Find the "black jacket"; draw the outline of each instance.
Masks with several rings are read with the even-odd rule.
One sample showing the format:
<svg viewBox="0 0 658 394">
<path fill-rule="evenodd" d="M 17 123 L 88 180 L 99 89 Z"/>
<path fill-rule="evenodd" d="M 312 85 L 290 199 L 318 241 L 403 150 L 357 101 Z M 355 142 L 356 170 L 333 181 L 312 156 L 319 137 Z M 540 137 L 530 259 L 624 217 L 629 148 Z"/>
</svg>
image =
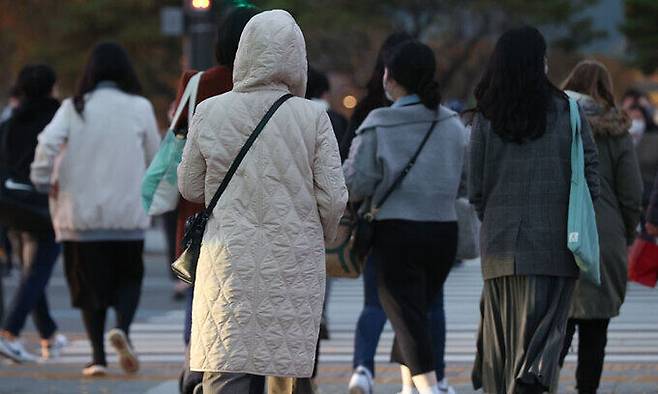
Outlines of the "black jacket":
<svg viewBox="0 0 658 394">
<path fill-rule="evenodd" d="M 29 99 L 22 102 L 13 112 L 11 117 L 0 125 L 0 156 L 2 164 L 3 176 L 18 182 L 29 184 L 30 166 L 33 161 L 37 142 L 37 137 L 54 116 L 60 104 L 57 100 L 50 98 Z"/>
</svg>

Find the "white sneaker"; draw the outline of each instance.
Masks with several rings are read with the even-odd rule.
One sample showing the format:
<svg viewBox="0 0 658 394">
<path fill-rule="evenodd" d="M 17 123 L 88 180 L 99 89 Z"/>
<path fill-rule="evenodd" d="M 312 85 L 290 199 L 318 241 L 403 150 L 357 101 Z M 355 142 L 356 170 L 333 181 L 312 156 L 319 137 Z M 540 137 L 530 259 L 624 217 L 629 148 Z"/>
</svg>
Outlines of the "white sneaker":
<svg viewBox="0 0 658 394">
<path fill-rule="evenodd" d="M 438 390 L 440 394 L 456 394 L 456 392 L 453 387 L 449 385 L 447 379 L 445 378 L 439 382 L 437 386 L 438 386 Z"/>
<path fill-rule="evenodd" d="M 43 361 L 55 359 L 59 357 L 63 348 L 69 345 L 69 341 L 65 336 L 61 334 L 56 334 L 49 342 L 48 346 L 41 346 L 41 357 Z"/>
<path fill-rule="evenodd" d="M 9 359 L 17 363 L 35 362 L 39 359 L 34 355 L 26 351 L 22 343 L 18 339 L 12 340 L 0 337 L 0 355 Z"/>
<path fill-rule="evenodd" d="M 108 334 L 108 339 L 118 354 L 119 358 L 119 363 L 121 367 L 126 373 L 133 374 L 139 370 L 139 362 L 134 351 L 131 346 L 124 331 L 115 327 L 114 329 L 110 330 Z"/>
<path fill-rule="evenodd" d="M 358 366 L 354 372 L 351 378 L 348 386 L 348 390 L 349 394 L 373 394 L 373 382 L 372 373 L 366 368 L 362 366 Z"/>
<path fill-rule="evenodd" d="M 98 377 L 105 376 L 107 373 L 107 369 L 105 366 L 98 364 L 94 364 L 92 363 L 85 367 L 82 371 L 83 376 L 88 377 Z"/>
</svg>

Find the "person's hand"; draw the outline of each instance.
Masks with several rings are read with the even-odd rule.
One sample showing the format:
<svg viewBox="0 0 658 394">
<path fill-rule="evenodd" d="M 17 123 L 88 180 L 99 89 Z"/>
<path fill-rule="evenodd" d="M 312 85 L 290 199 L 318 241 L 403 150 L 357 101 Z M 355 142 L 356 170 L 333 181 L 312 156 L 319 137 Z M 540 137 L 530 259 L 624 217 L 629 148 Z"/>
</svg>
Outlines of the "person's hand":
<svg viewBox="0 0 658 394">
<path fill-rule="evenodd" d="M 648 234 L 654 237 L 658 237 L 658 226 L 655 225 L 651 223 L 647 222 L 645 225 L 645 229 Z"/>
</svg>

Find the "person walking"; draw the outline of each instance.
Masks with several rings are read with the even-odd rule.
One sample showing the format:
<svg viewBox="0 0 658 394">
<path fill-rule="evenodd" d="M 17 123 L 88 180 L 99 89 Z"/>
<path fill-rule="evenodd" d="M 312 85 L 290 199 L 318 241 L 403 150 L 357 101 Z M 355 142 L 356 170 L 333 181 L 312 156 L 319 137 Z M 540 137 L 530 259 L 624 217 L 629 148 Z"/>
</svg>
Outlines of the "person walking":
<svg viewBox="0 0 658 394">
<path fill-rule="evenodd" d="M 643 207 L 646 209 L 649 203 L 652 188 L 655 177 L 658 173 L 658 126 L 655 122 L 652 114 L 653 109 L 649 107 L 648 104 L 632 106 L 627 110 L 633 122 L 631 129 L 637 140 L 635 147 L 640 167 L 644 189 L 643 198 Z"/>
<path fill-rule="evenodd" d="M 274 103 L 287 98 L 270 119 L 242 161 L 210 216 L 198 262 L 194 292 L 190 362 L 191 370 L 204 372 L 203 393 L 262 393 L 265 376 L 308 378 L 312 373 L 321 317 L 325 283 L 324 241 L 334 239 L 347 201 L 347 193 L 341 169 L 337 143 L 325 110 L 303 98 L 306 86 L 307 63 L 304 38 L 295 20 L 284 10 L 262 12 L 253 17 L 244 28 L 234 63 L 232 91 L 206 100 L 199 105 L 192 121 L 178 174 L 179 190 L 187 201 L 208 204 L 249 136 Z"/>
<path fill-rule="evenodd" d="M 457 245 L 457 229 L 455 204 L 461 176 L 465 141 L 465 132 L 457 114 L 440 105 L 439 86 L 435 79 L 436 62 L 431 48 L 417 41 L 408 41 L 397 45 L 385 61 L 384 86 L 386 93 L 394 102 L 390 108 L 381 108 L 370 113 L 357 132 L 344 167 L 351 201 L 371 201 L 361 208 L 362 212 L 374 210 L 374 237 L 371 255 L 378 273 L 378 292 L 384 310 L 391 321 L 396 335 L 390 360 L 400 364 L 403 377 L 403 393 L 411 393 L 414 387 L 421 393 L 439 393 L 435 371 L 435 361 L 431 346 L 432 338 L 428 316 L 431 305 L 441 288 L 454 262 Z M 385 194 L 391 196 L 383 202 Z"/>
<path fill-rule="evenodd" d="M 379 340 L 387 320 L 386 314 L 382 308 L 377 289 L 377 268 L 371 257 L 366 260 L 363 271 L 364 299 L 364 304 L 358 319 L 355 334 L 353 358 L 353 373 L 348 384 L 348 389 L 352 393 L 361 393 L 370 394 L 374 391 L 375 363 L 375 355 Z M 370 112 L 378 108 L 390 106 L 392 103 L 386 96 L 382 82 L 385 68 L 384 59 L 390 57 L 390 51 L 402 42 L 412 40 L 412 36 L 406 33 L 393 33 L 384 42 L 377 57 L 377 61 L 370 80 L 367 85 L 367 94 L 358 104 L 350 120 L 347 131 L 341 143 L 341 157 L 346 159 L 356 132 Z M 443 296 L 443 287 L 438 293 L 433 303 L 429 314 L 432 336 L 432 349 L 434 356 L 436 375 L 440 391 L 450 394 L 454 393 L 454 389 L 449 385 L 445 375 L 445 363 L 444 359 L 445 349 L 446 326 Z"/>
<path fill-rule="evenodd" d="M 471 135 L 469 169 L 469 198 L 482 221 L 481 236 L 481 260 L 484 283 L 481 305 L 481 319 L 477 343 L 477 354 L 472 377 L 474 388 L 495 394 L 540 393 L 556 389 L 560 353 L 564 340 L 573 291 L 579 272 L 573 256 L 567 247 L 567 223 L 571 173 L 571 139 L 570 112 L 567 96 L 550 82 L 547 76 L 545 39 L 536 28 L 527 26 L 507 31 L 500 37 L 475 92 L 477 104 Z M 596 200 L 599 194 L 596 148 L 585 116 L 580 113 L 585 160 L 585 172 L 592 199 Z"/>
<path fill-rule="evenodd" d="M 568 352 L 577 326 L 579 332 L 578 353 L 578 364 L 576 372 L 577 389 L 580 394 L 595 394 L 598 388 L 604 363 L 607 329 L 610 319 L 617 316 L 625 297 L 628 274 L 627 270 L 628 248 L 634 240 L 641 213 L 642 191 L 642 181 L 632 137 L 629 133 L 630 119 L 615 106 L 611 77 L 604 65 L 595 61 L 583 61 L 576 66 L 562 87 L 570 97 L 577 100 L 590 125 L 599 154 L 599 174 L 600 194 L 595 207 L 600 246 L 601 285 L 597 286 L 581 278 L 576 284 L 562 355 L 562 362 Z"/>
<path fill-rule="evenodd" d="M 127 53 L 116 43 L 105 42 L 97 45 L 92 51 L 75 96 L 64 101 L 52 121 L 40 135 L 30 179 L 39 188 L 51 192 L 51 213 L 57 239 L 63 242 L 65 272 L 73 306 L 81 309 L 83 321 L 93 350 L 93 361 L 82 370 L 85 376 L 105 375 L 107 364 L 104 346 L 104 333 L 107 308 L 114 307 L 118 326 L 108 333 L 108 339 L 119 354 L 119 364 L 128 374 L 137 372 L 139 363 L 129 338 L 129 330 L 139 303 L 144 269 L 143 260 L 144 231 L 149 227 L 149 219 L 141 204 L 141 181 L 148 165 L 158 150 L 160 138 L 152 104 L 140 95 L 141 87 Z"/>
<path fill-rule="evenodd" d="M 22 268 L 20 283 L 17 288 L 0 332 L 0 355 L 17 362 L 36 361 L 37 357 L 27 351 L 19 340 L 28 315 L 31 313 L 40 338 L 41 358 L 45 360 L 57 357 L 61 349 L 67 342 L 66 338 L 57 332 L 57 326 L 49 311 L 46 289 L 60 251 L 52 229 L 40 232 L 11 229 L 11 238 L 15 241 L 14 250 L 21 262 Z M 31 164 L 34 156 L 38 135 L 51 120 L 59 107 L 59 101 L 53 97 L 53 91 L 56 81 L 56 74 L 50 66 L 39 64 L 25 66 L 21 70 L 16 84 L 20 99 L 17 107 L 12 111 L 12 115 L 0 127 L 1 131 L 0 153 L 3 163 L 3 181 L 32 188 L 29 177 Z M 43 208 L 47 210 L 47 197 L 43 196 Z"/>
</svg>

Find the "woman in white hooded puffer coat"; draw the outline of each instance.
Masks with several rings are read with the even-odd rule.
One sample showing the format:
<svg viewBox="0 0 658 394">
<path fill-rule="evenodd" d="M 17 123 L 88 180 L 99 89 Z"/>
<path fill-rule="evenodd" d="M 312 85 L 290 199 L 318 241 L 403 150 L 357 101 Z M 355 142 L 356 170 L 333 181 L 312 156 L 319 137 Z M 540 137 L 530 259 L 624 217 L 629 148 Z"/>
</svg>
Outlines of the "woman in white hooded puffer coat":
<svg viewBox="0 0 658 394">
<path fill-rule="evenodd" d="M 204 371 L 204 392 L 215 393 L 253 392 L 254 388 L 262 386 L 262 376 L 309 377 L 312 372 L 322 310 L 325 284 L 325 262 L 324 241 L 333 239 L 347 200 L 347 192 L 342 173 L 337 143 L 326 111 L 303 98 L 306 84 L 307 64 L 304 37 L 294 19 L 286 11 L 276 10 L 262 13 L 252 18 L 243 31 L 234 66 L 233 91 L 206 100 L 197 107 L 178 172 L 180 192 L 185 199 L 208 204 L 237 154 L 262 117 L 277 99 L 288 92 L 296 95 L 280 107 L 252 146 L 213 212 L 206 229 L 198 265 L 194 294 L 191 346 L 191 370 Z"/>
</svg>

